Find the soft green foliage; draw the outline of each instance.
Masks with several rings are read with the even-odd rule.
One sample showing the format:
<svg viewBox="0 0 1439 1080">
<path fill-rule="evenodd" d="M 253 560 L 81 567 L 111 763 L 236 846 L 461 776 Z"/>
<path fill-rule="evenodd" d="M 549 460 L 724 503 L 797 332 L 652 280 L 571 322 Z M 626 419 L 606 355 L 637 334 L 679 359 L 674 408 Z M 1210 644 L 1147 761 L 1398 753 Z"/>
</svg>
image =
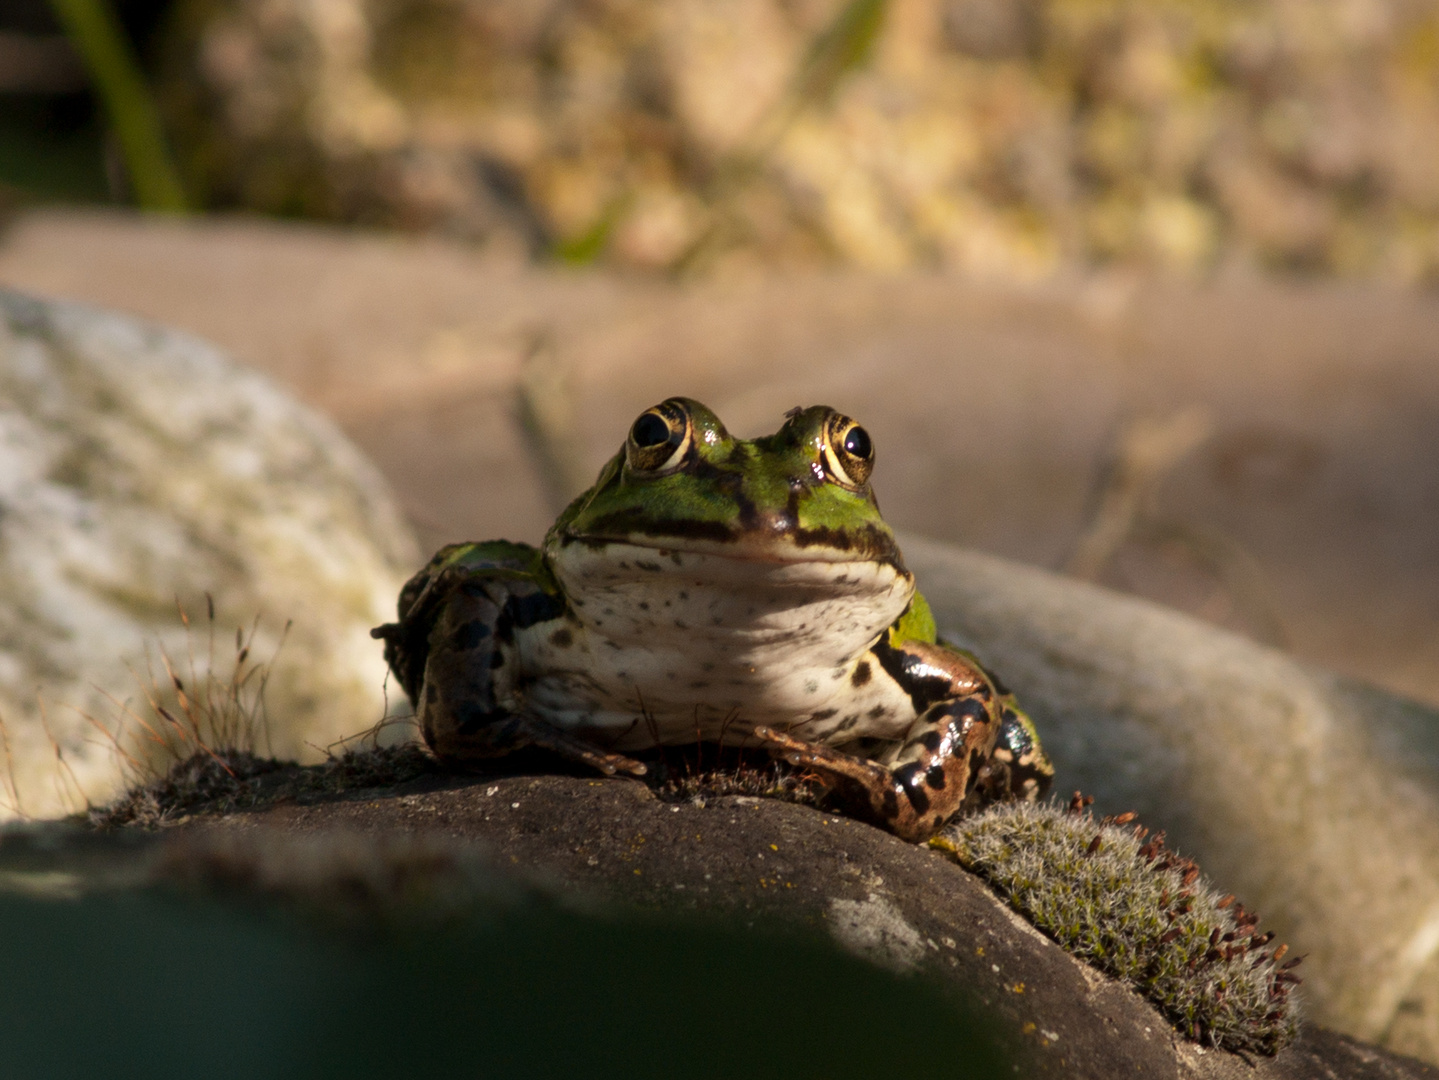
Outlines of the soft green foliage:
<svg viewBox="0 0 1439 1080">
<path fill-rule="evenodd" d="M 52 8 L 87 67 L 114 130 L 138 204 L 142 209 L 178 213 L 186 210 L 186 199 L 167 147 L 159 115 L 124 30 L 106 0 L 51 0 Z"/>
<path fill-rule="evenodd" d="M 1181 1031 L 1198 1041 L 1223 1048 L 1273 1054 L 1294 1038 L 1298 1018 L 1289 991 L 1300 979 L 1289 970 L 1299 961 L 1282 962 L 1287 947 L 1269 948 L 1273 933 L 1255 934 L 1258 920 L 1231 897 L 1222 897 L 1200 875 L 1195 864 L 1165 849 L 1161 833 L 1145 842 L 1149 830 L 1130 825 L 1133 815 L 1096 821 L 1079 800 L 1068 812 L 1053 804 L 1002 804 L 955 824 L 931 844 L 951 852 L 962 865 L 986 879 L 1019 912 L 1075 956 L 1129 984 L 1152 1000 Z"/>
<path fill-rule="evenodd" d="M 435 230 L 479 238 L 508 229 L 570 263 L 601 261 L 682 274 L 837 264 L 885 270 L 930 267 L 1023 281 L 1094 263 L 1206 276 L 1234 265 L 1430 282 L 1439 275 L 1439 8 L 1429 3 L 1250 0 L 834 0 L 675 4 L 652 0 L 561 5 L 339 0 L 329 3 L 176 0 L 161 89 L 182 153 L 213 204 Z"/>
<path fill-rule="evenodd" d="M 575 266 L 584 266 L 595 262 L 605 251 L 617 223 L 628 208 L 630 198 L 618 197 L 607 203 L 593 223 L 574 236 L 558 240 L 553 247 L 553 254 L 562 262 Z"/>
<path fill-rule="evenodd" d="M 870 59 L 884 23 L 888 5 L 887 0 L 850 0 L 840 8 L 833 21 L 811 43 L 796 75 L 793 93 L 802 102 L 820 103 L 831 99 L 844 77 L 860 68 Z"/>
</svg>

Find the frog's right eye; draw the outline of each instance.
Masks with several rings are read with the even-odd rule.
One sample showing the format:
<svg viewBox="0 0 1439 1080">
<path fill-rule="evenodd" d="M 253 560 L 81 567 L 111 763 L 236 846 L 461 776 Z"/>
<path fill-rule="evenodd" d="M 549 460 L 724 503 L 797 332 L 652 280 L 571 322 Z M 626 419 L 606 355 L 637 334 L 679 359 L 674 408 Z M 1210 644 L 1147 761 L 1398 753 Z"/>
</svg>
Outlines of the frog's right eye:
<svg viewBox="0 0 1439 1080">
<path fill-rule="evenodd" d="M 844 486 L 856 489 L 863 486 L 869 478 L 874 464 L 874 450 L 872 441 L 867 431 L 852 419 L 831 411 L 829 415 L 824 443 L 824 461 L 828 475 Z"/>
<path fill-rule="evenodd" d="M 687 411 L 681 403 L 671 399 L 643 413 L 632 425 L 626 447 L 626 458 L 629 468 L 634 471 L 650 473 L 661 472 L 676 466 L 682 461 L 690 445 L 690 420 Z"/>
</svg>

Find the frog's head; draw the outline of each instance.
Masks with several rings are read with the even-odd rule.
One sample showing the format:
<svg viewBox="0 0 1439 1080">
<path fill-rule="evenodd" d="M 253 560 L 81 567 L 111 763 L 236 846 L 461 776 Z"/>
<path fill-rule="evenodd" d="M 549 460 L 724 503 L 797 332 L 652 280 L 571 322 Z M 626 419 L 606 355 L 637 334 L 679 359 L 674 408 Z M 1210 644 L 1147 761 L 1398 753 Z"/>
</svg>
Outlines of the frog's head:
<svg viewBox="0 0 1439 1080">
<path fill-rule="evenodd" d="M 604 466 L 595 486 L 575 500 L 559 518 L 546 541 L 551 551 L 573 544 L 600 546 L 615 543 L 778 563 L 885 563 L 907 578 L 893 533 L 882 518 L 869 482 L 875 455 L 870 435 L 857 422 L 824 405 L 791 410 L 777 433 L 751 440 L 735 439 L 711 410 L 691 399 L 675 397 L 648 409 L 636 419 L 620 452 Z"/>
</svg>

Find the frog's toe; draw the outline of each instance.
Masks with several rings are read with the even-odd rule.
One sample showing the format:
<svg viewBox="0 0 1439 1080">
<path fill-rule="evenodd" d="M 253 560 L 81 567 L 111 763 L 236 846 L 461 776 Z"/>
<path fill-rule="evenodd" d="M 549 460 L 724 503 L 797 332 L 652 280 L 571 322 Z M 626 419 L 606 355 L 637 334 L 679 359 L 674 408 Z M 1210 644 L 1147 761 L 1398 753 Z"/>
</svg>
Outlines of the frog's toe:
<svg viewBox="0 0 1439 1080">
<path fill-rule="evenodd" d="M 637 777 L 644 776 L 648 771 L 645 764 L 621 754 L 607 751 L 538 717 L 524 715 L 519 718 L 522 735 L 526 743 L 552 752 L 564 758 L 593 768 L 607 776 L 623 773 Z"/>
<path fill-rule="evenodd" d="M 837 777 L 876 791 L 888 789 L 891 785 L 891 775 L 889 770 L 872 761 L 856 757 L 819 744 L 798 739 L 770 728 L 761 726 L 754 729 L 753 735 L 774 755 L 782 758 L 792 765 L 811 768 L 825 777 Z"/>
<path fill-rule="evenodd" d="M 648 773 L 648 767 L 643 763 L 620 754 L 608 753 L 599 754 L 601 760 L 595 765 L 608 776 L 619 772 L 640 778 Z"/>
</svg>

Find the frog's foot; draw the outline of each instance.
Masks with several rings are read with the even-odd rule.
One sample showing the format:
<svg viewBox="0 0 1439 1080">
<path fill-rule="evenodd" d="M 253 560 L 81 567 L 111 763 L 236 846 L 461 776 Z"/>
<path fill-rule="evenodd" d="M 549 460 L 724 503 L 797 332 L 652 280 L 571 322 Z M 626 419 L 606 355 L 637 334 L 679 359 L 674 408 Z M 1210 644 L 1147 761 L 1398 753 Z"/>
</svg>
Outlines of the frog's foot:
<svg viewBox="0 0 1439 1080">
<path fill-rule="evenodd" d="M 908 842 L 918 842 L 931 836 L 958 807 L 960 801 L 943 800 L 939 807 L 924 789 L 926 782 L 923 775 L 907 767 L 894 771 L 876 762 L 803 740 L 762 726 L 754 729 L 753 734 L 772 754 L 794 766 L 808 769 L 816 773 L 838 798 L 847 813 L 882 827 Z"/>
<path fill-rule="evenodd" d="M 603 750 L 581 738 L 537 717 L 521 715 L 515 718 L 521 723 L 521 731 L 529 744 L 552 752 L 565 759 L 591 767 L 608 776 L 612 776 L 619 772 L 638 777 L 647 774 L 647 765 L 624 755 Z"/>
<path fill-rule="evenodd" d="M 981 766 L 966 808 L 977 807 L 1000 801 L 1035 802 L 1047 792 L 1053 780 L 1054 769 L 1041 747 L 1030 719 L 1009 700 L 1001 701 L 1001 722 L 999 734 L 991 758 Z"/>
</svg>

